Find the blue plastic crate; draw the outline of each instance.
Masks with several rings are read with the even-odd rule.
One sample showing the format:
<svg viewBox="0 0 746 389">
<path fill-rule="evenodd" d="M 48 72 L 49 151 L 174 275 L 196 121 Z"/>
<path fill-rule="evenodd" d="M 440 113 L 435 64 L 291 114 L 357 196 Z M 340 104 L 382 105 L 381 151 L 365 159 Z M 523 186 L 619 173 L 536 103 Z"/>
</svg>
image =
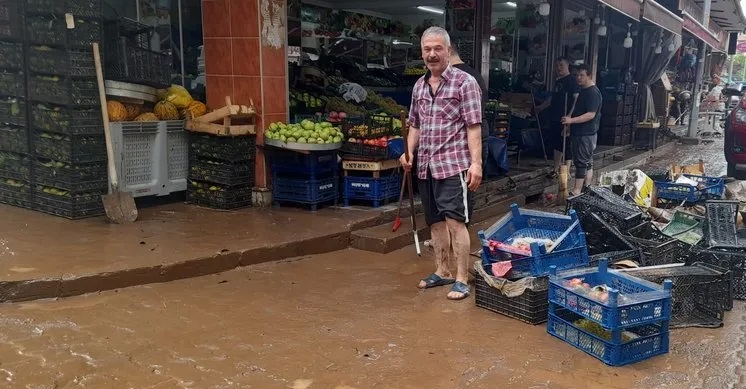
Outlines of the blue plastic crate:
<svg viewBox="0 0 746 389">
<path fill-rule="evenodd" d="M 651 324 L 612 331 L 608 334 L 609 338 L 600 336 L 576 325 L 576 321 L 580 316 L 563 309 L 558 309 L 550 303 L 547 326 L 547 332 L 552 335 L 579 349 L 611 366 L 621 366 L 641 361 L 659 355 L 669 353 L 669 331 L 665 325 L 657 324 Z"/>
<path fill-rule="evenodd" d="M 558 274 L 554 268 L 550 273 L 549 301 L 565 308 L 599 324 L 604 328 L 613 330 L 663 321 L 670 321 L 671 315 L 671 292 L 672 284 L 670 280 L 664 281 L 663 286 L 617 271 L 608 269 L 606 259 L 601 259 L 597 269 L 589 268 L 563 272 Z M 609 289 L 606 300 L 602 297 L 592 295 L 591 290 L 600 285 L 606 285 Z M 588 285 L 590 289 L 586 289 L 581 286 L 572 286 L 569 282 L 575 278 L 584 284 Z"/>
<path fill-rule="evenodd" d="M 655 181 L 655 185 L 657 197 L 663 199 L 685 201 L 693 203 L 701 200 L 710 199 L 719 199 L 723 197 L 725 190 L 724 178 L 702 176 L 683 174 L 687 178 L 691 179 L 704 186 L 702 189 L 685 184 L 678 184 L 670 182 Z"/>
<path fill-rule="evenodd" d="M 273 177 L 273 200 L 287 202 L 306 204 L 316 204 L 333 200 L 338 199 L 338 192 L 339 180 L 338 176 L 324 179 L 303 179 L 285 178 L 279 177 L 275 174 Z"/>
<path fill-rule="evenodd" d="M 309 154 L 305 154 L 292 151 L 278 151 L 273 150 L 269 154 L 270 167 L 272 172 L 276 174 L 299 174 L 311 176 L 329 174 L 335 174 L 339 171 L 338 151 L 320 152 L 313 152 Z"/>
<path fill-rule="evenodd" d="M 570 210 L 569 215 L 564 215 L 524 209 L 520 209 L 516 204 L 512 204 L 510 212 L 489 228 L 478 233 L 482 246 L 482 261 L 485 266 L 502 261 L 511 261 L 511 269 L 508 278 L 517 278 L 531 276 L 537 277 L 549 275 L 549 266 L 556 266 L 559 270 L 572 269 L 588 265 L 589 259 L 584 233 L 574 210 Z M 509 246 L 514 240 L 523 237 L 551 239 L 558 243 L 553 247 L 547 248 L 544 244 L 534 243 L 530 244 L 530 251 L 521 250 Z M 490 242 L 501 242 L 498 247 L 493 247 Z"/>
<path fill-rule="evenodd" d="M 344 184 L 343 197 L 345 206 L 349 206 L 350 200 L 358 200 L 373 201 L 373 207 L 376 208 L 380 206 L 380 202 L 397 197 L 400 193 L 402 176 L 394 174 L 389 176 L 377 178 L 371 177 L 362 177 L 350 176 L 344 177 Z"/>
</svg>

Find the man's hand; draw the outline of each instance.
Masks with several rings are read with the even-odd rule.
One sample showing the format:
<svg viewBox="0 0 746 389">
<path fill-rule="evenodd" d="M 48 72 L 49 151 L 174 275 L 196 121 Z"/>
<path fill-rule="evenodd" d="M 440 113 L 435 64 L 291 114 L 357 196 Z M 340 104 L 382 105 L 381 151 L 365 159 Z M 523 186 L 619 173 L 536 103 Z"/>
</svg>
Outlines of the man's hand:
<svg viewBox="0 0 746 389">
<path fill-rule="evenodd" d="M 561 123 L 564 125 L 569 125 L 574 124 L 574 121 L 572 117 L 568 116 L 565 116 L 561 118 Z"/>
<path fill-rule="evenodd" d="M 467 175 L 466 180 L 468 187 L 471 191 L 476 191 L 479 187 L 481 183 L 482 179 L 482 168 L 481 164 L 472 163 L 467 171 Z"/>
<path fill-rule="evenodd" d="M 405 171 L 410 171 L 412 167 L 412 155 L 407 156 L 408 153 L 405 153 L 400 156 L 400 162 L 402 166 Z"/>
</svg>

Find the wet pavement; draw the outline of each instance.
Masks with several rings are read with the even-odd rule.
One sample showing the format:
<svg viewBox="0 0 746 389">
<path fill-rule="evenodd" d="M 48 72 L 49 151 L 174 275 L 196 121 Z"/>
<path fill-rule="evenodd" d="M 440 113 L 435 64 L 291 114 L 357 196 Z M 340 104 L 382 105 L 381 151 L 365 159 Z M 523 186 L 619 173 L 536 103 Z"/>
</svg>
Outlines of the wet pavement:
<svg viewBox="0 0 746 389">
<path fill-rule="evenodd" d="M 659 153 L 649 158 L 646 162 L 635 167 L 647 172 L 666 172 L 670 168 L 671 164 L 690 165 L 696 164 L 701 158 L 704 162 L 705 166 L 705 171 L 708 176 L 719 177 L 727 174 L 727 163 L 724 156 L 723 145 L 724 141 L 722 137 L 712 136 L 704 137 L 700 143 L 695 145 L 678 143 L 674 145 L 673 152 Z"/>
<path fill-rule="evenodd" d="M 548 335 L 544 325 L 533 326 L 475 307 L 473 296 L 461 302 L 447 301 L 445 288 L 420 291 L 414 285 L 433 269 L 428 254 L 419 259 L 411 246 L 387 255 L 349 249 L 327 254 L 253 266 L 215 275 L 55 300 L 0 305 L 0 388 L 159 388 L 303 388 L 356 389 L 379 388 L 416 389 L 486 388 L 617 389 L 686 388 L 717 389 L 745 387 L 746 327 L 745 304 L 738 301 L 721 329 L 687 329 L 671 331 L 671 353 L 626 367 L 612 368 Z"/>
</svg>

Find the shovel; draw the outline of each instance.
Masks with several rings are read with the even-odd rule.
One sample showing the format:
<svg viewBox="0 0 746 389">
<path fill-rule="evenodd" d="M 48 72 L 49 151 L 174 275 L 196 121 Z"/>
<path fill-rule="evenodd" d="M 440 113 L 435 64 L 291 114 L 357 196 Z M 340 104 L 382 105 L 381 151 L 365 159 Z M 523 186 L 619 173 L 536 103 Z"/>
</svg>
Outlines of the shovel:
<svg viewBox="0 0 746 389">
<path fill-rule="evenodd" d="M 138 216 L 138 211 L 131 193 L 120 191 L 114 157 L 111 132 L 108 118 L 108 114 L 102 68 L 98 43 L 93 42 L 92 45 L 98 85 L 100 102 L 103 121 L 107 153 L 108 169 L 111 190 L 109 194 L 102 195 L 102 201 L 109 221 L 118 224 L 122 224 L 134 222 Z"/>
<path fill-rule="evenodd" d="M 414 202 L 414 196 L 411 170 L 403 173 L 402 186 L 400 192 L 399 205 L 393 227 L 393 232 L 397 231 L 401 224 L 400 214 L 403 203 L 403 199 L 405 188 L 408 192 L 410 203 L 410 214 L 412 225 L 412 230 L 414 238 L 416 252 L 418 256 L 421 256 L 421 251 L 417 227 L 416 224 L 416 214 Z M 407 139 L 408 135 L 408 124 L 404 113 L 401 114 L 402 130 L 402 136 L 404 148 L 404 154 L 407 155 L 408 151 Z"/>
</svg>

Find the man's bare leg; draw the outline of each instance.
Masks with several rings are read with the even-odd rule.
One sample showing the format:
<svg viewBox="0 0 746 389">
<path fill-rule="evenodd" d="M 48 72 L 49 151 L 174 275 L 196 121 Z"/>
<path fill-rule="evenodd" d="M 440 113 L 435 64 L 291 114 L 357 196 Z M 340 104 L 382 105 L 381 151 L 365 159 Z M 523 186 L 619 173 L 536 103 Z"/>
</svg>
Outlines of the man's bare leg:
<svg viewBox="0 0 746 389">
<path fill-rule="evenodd" d="M 468 268 L 470 244 L 470 240 L 468 230 L 465 224 L 462 222 L 446 218 L 447 232 L 449 232 L 457 269 L 456 277 L 456 281 L 468 285 Z M 464 296 L 462 293 L 452 291 L 447 294 L 449 299 L 458 299 Z"/>
<path fill-rule="evenodd" d="M 431 231 L 431 240 L 434 252 L 436 267 L 435 274 L 442 278 L 451 278 L 452 274 L 448 265 L 451 248 L 451 238 L 447 227 L 446 222 L 439 222 L 434 224 L 430 227 Z M 427 287 L 425 281 L 420 281 L 418 287 L 423 288 Z"/>
<path fill-rule="evenodd" d="M 593 180 L 592 182 L 593 176 L 593 169 L 591 168 L 589 168 L 586 173 L 585 178 L 584 186 L 589 186 L 593 184 Z"/>
</svg>

